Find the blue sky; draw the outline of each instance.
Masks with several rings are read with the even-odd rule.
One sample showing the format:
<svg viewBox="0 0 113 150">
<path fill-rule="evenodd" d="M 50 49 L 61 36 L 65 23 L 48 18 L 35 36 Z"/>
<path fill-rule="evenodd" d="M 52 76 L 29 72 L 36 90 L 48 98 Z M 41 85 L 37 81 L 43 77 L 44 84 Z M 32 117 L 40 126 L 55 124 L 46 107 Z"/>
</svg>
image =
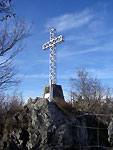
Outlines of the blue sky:
<svg viewBox="0 0 113 150">
<path fill-rule="evenodd" d="M 22 52 L 15 58 L 15 62 L 18 66 L 20 71 L 19 74 L 24 74 L 25 76 L 22 83 L 19 87 L 19 91 L 23 92 L 25 98 L 38 96 L 42 97 L 44 86 L 49 84 L 49 50 L 46 51 L 42 50 L 42 46 L 44 43 L 49 41 L 49 30 L 52 28 L 56 28 L 57 32 L 57 36 L 62 34 L 65 38 L 65 42 L 57 46 L 57 84 L 61 84 L 63 88 L 65 95 L 69 89 L 69 80 L 70 76 L 75 77 L 75 72 L 76 68 L 84 67 L 91 74 L 101 79 L 103 83 L 108 85 L 113 86 L 113 0 L 61 0 L 55 0 L 57 1 L 49 0 L 14 0 L 15 11 L 17 16 L 20 18 L 25 17 L 28 21 L 32 23 L 32 36 L 25 40 L 26 46 Z"/>
</svg>

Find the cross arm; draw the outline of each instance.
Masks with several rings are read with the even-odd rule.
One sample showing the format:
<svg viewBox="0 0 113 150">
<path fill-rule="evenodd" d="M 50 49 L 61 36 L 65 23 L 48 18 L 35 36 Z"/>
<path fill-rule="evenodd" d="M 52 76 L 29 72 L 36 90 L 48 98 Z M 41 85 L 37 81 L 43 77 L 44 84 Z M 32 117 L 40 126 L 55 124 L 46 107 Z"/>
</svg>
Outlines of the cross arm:
<svg viewBox="0 0 113 150">
<path fill-rule="evenodd" d="M 48 42 L 43 45 L 42 49 L 45 50 L 49 48 L 51 48 L 63 42 L 64 42 L 64 36 L 61 35 L 57 37 L 52 39 Z"/>
</svg>

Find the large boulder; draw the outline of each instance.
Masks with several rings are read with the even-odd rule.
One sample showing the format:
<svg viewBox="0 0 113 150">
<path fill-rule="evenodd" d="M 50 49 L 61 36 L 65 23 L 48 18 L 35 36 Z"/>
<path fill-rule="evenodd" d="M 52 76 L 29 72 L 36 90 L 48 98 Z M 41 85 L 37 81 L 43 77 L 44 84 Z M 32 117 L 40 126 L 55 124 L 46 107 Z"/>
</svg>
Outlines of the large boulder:
<svg viewBox="0 0 113 150">
<path fill-rule="evenodd" d="M 113 118 L 112 118 L 109 124 L 108 129 L 108 141 L 109 141 L 111 146 L 113 147 Z"/>
<path fill-rule="evenodd" d="M 25 106 L 23 111 L 21 112 L 16 113 L 12 118 L 8 118 L 2 132 L 2 136 L 0 139 L 0 150 L 89 150 L 89 140 L 90 138 L 90 144 L 96 145 L 98 144 L 97 137 L 97 132 L 93 129 L 89 127 L 92 125 L 94 129 L 94 124 L 98 122 L 94 118 L 83 115 L 79 117 L 78 118 L 74 116 L 67 113 L 61 109 L 55 104 L 45 99 L 35 98 L 37 99 L 29 99 L 28 104 Z M 105 141 L 102 141 L 106 138 L 101 139 L 101 136 L 99 140 L 100 141 L 100 148 L 99 150 L 103 149 L 101 147 L 105 147 L 107 145 Z M 94 150 L 96 150 L 97 147 L 94 147 Z M 107 138 L 107 135 L 103 135 L 106 136 Z"/>
</svg>

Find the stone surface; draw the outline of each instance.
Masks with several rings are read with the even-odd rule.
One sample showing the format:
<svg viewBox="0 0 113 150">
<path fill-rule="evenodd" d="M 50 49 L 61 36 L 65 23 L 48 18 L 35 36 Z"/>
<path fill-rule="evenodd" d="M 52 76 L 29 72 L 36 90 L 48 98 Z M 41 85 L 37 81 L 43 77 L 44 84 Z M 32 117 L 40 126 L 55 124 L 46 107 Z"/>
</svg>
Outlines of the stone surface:
<svg viewBox="0 0 113 150">
<path fill-rule="evenodd" d="M 113 118 L 112 118 L 110 123 L 108 127 L 108 141 L 109 141 L 111 146 L 113 147 Z"/>
<path fill-rule="evenodd" d="M 54 84 L 53 87 L 53 98 L 56 99 L 63 100 L 64 102 L 64 98 L 63 91 L 61 85 L 58 85 Z M 48 85 L 46 85 L 44 89 L 43 99 L 44 98 L 50 99 L 49 98 L 49 94 L 50 96 L 49 92 L 50 86 Z"/>
<path fill-rule="evenodd" d="M 37 98 L 35 99 L 29 99 L 28 104 L 25 106 L 23 111 L 21 112 L 16 113 L 12 118 L 7 119 L 7 122 L 3 130 L 3 133 L 2 138 L 0 141 L 0 150 L 90 150 L 89 146 L 98 144 L 97 135 L 97 130 L 91 129 L 95 127 L 97 127 L 98 122 L 96 118 L 91 116 L 84 115 L 79 117 L 75 117 L 72 115 L 67 114 L 66 112 L 61 109 L 55 104 L 44 99 Z M 109 144 L 107 140 L 106 141 L 107 136 L 106 132 L 102 132 L 99 140 L 99 145 L 100 145 L 99 149 L 95 146 L 93 149 L 91 146 L 91 150 L 103 150 L 105 149 L 101 147 L 105 147 L 110 146 L 107 144 Z M 103 124 L 99 123 L 100 128 L 105 127 Z"/>
</svg>

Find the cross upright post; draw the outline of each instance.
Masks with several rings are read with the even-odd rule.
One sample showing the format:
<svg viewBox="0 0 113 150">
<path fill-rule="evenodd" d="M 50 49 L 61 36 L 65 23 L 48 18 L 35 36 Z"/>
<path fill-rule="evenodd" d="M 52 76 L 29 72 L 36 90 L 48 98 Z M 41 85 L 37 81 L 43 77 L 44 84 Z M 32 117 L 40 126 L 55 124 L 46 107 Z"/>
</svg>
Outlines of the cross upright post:
<svg viewBox="0 0 113 150">
<path fill-rule="evenodd" d="M 51 29 L 50 32 L 50 41 L 44 44 L 42 49 L 45 50 L 49 48 L 50 48 L 50 59 L 49 74 L 49 83 L 50 87 L 49 94 L 50 92 L 49 101 L 52 101 L 53 97 L 53 85 L 56 84 L 57 80 L 56 73 L 56 45 L 61 44 L 59 43 L 64 42 L 64 37 L 61 35 L 57 37 L 56 36 L 56 29 Z"/>
</svg>

